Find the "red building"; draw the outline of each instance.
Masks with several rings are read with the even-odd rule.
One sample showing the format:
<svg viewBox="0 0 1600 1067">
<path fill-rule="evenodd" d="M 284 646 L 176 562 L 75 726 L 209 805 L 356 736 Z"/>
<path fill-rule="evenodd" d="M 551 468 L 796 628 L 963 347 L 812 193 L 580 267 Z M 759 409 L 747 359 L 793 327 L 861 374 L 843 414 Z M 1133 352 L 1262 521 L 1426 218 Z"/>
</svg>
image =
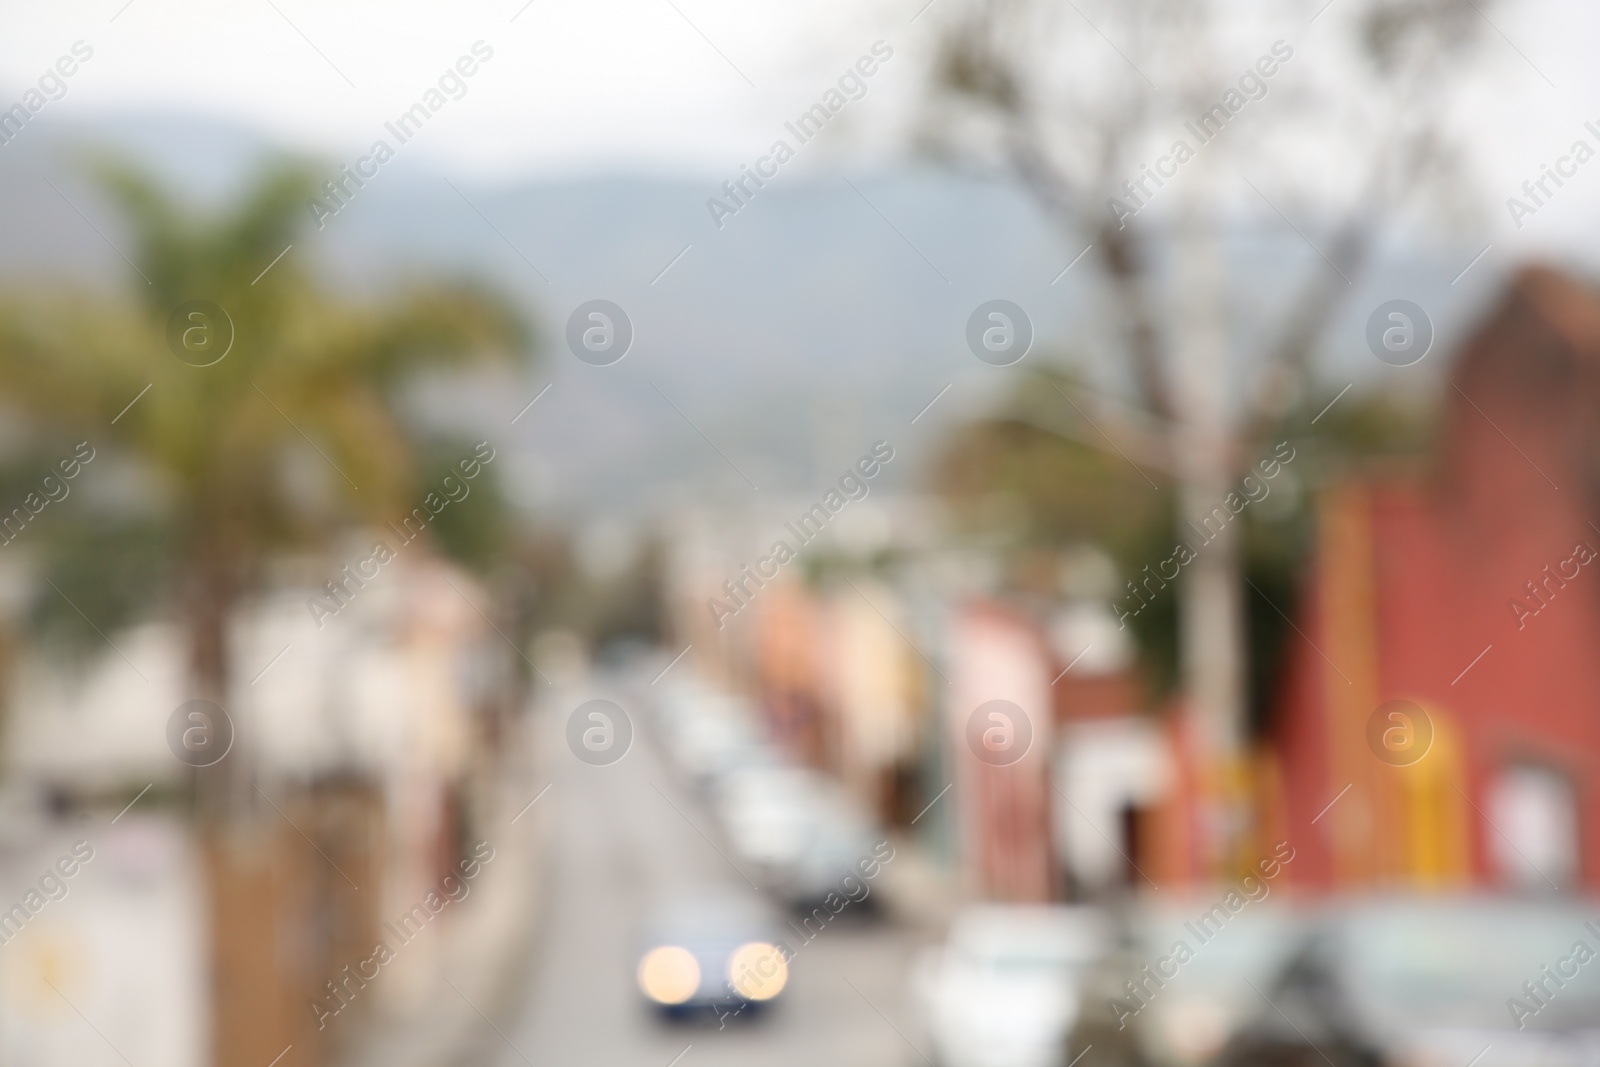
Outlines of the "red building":
<svg viewBox="0 0 1600 1067">
<path fill-rule="evenodd" d="M 953 767 L 957 854 L 965 891 L 977 899 L 1037 904 L 1057 898 L 1059 868 L 1051 844 L 1051 755 L 1054 750 L 1053 696 L 1050 685 L 1052 661 L 1042 633 L 1028 617 L 995 603 L 973 601 L 953 611 L 946 643 L 947 696 L 944 706 L 947 745 Z"/>
<path fill-rule="evenodd" d="M 1600 292 L 1549 269 L 1520 272 L 1462 349 L 1445 390 L 1442 425 L 1432 471 L 1422 482 L 1347 484 L 1326 494 L 1320 506 L 1318 542 L 1300 612 L 1275 739 L 1282 772 L 1285 828 L 1298 853 L 1289 875 L 1316 889 L 1378 884 L 1471 884 L 1548 891 L 1600 890 L 1600 605 Z"/>
</svg>

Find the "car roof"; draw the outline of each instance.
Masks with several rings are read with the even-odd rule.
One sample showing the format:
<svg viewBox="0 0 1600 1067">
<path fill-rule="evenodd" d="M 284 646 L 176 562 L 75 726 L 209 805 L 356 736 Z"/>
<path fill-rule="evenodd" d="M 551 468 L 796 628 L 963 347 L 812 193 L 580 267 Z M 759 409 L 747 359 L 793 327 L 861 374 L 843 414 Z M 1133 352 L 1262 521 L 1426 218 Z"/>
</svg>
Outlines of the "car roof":
<svg viewBox="0 0 1600 1067">
<path fill-rule="evenodd" d="M 1063 959 L 1088 961 L 1101 954 L 1111 933 L 1111 923 L 1106 914 L 1098 908 L 1068 905 L 978 905 L 963 911 L 951 926 L 950 943 L 960 949 L 984 956 L 1055 956 Z"/>
<path fill-rule="evenodd" d="M 696 938 L 729 938 L 754 940 L 768 935 L 773 923 L 769 911 L 763 901 L 751 894 L 720 886 L 703 886 L 680 889 L 660 896 L 648 910 L 645 926 L 646 935 L 660 942 Z"/>
</svg>

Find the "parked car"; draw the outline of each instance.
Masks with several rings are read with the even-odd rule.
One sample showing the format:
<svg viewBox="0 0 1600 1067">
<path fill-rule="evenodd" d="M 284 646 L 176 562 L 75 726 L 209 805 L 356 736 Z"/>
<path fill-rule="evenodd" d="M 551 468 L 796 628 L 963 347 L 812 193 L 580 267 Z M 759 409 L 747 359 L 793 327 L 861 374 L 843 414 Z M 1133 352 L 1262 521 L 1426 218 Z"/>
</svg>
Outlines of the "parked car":
<svg viewBox="0 0 1600 1067">
<path fill-rule="evenodd" d="M 1253 1018 L 1262 1003 L 1256 989 L 1264 989 L 1279 975 L 1304 935 L 1301 912 L 1275 898 L 1253 902 L 1229 919 L 1226 926 L 1201 941 L 1193 924 L 1217 900 L 1219 894 L 1198 894 L 1181 898 L 1165 897 L 1147 902 L 1133 912 L 1133 942 L 1120 979 L 1168 955 L 1179 940 L 1195 952 L 1133 1018 L 1131 1027 L 1135 1044 L 1144 1061 L 1156 1067 L 1201 1067 L 1213 1060 L 1239 1028 Z M 1128 1003 L 1125 992 L 1114 987 L 1111 994 Z"/>
<path fill-rule="evenodd" d="M 1263 1067 L 1267 1065 L 1425 1067 L 1572 1067 L 1595 1062 L 1600 1051 L 1600 938 L 1587 924 L 1600 915 L 1596 902 L 1547 902 L 1474 896 L 1380 897 L 1338 906 L 1315 924 L 1277 980 L 1261 990 L 1259 1009 L 1219 1058 L 1225 1067 Z"/>
<path fill-rule="evenodd" d="M 750 715 L 732 698 L 700 685 L 682 685 L 665 695 L 657 709 L 663 743 L 672 760 L 699 789 L 711 788 L 719 776 L 752 761 L 752 754 L 761 746 Z"/>
<path fill-rule="evenodd" d="M 794 864 L 802 854 L 813 831 L 820 788 L 814 772 L 773 760 L 765 760 L 731 770 L 719 779 L 715 799 L 716 814 L 737 855 L 765 879 L 776 877 L 778 872 Z"/>
<path fill-rule="evenodd" d="M 848 897 L 859 891 L 859 864 L 870 857 L 881 836 L 874 835 L 871 821 L 848 797 L 842 787 L 815 772 L 753 750 L 745 763 L 718 777 L 715 789 L 715 809 L 720 823 L 745 868 L 777 898 L 803 912 L 823 903 L 831 892 Z"/>
<path fill-rule="evenodd" d="M 1099 909 L 1077 906 L 983 905 L 966 910 L 953 922 L 946 945 L 926 951 L 916 959 L 912 977 L 913 1000 L 939 1067 L 1065 1067 L 1067 1042 L 1080 1011 L 1082 979 L 1109 942 L 1109 920 Z"/>
<path fill-rule="evenodd" d="M 875 856 L 877 843 L 886 840 L 883 832 L 838 783 L 829 781 L 820 789 L 812 816 L 811 830 L 798 857 L 781 873 L 782 881 L 773 888 L 778 896 L 797 909 L 807 911 L 824 903 L 831 893 L 853 899 L 852 894 L 862 892 L 861 863 Z M 876 907 L 878 900 L 869 893 L 853 906 L 860 910 L 870 910 Z"/>
<path fill-rule="evenodd" d="M 776 922 L 756 896 L 716 886 L 676 893 L 657 902 L 643 926 L 636 978 L 643 997 L 666 1017 L 681 1020 L 695 1018 L 725 1026 L 730 1019 L 752 1017 L 781 994 L 788 981 L 787 961 L 777 947 Z"/>
</svg>

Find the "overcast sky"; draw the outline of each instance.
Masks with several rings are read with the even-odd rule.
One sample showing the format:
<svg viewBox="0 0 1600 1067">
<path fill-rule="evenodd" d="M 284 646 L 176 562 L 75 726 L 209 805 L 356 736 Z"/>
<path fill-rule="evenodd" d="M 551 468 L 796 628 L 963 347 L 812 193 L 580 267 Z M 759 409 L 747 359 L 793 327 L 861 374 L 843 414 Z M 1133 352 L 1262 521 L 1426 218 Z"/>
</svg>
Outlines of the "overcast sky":
<svg viewBox="0 0 1600 1067">
<path fill-rule="evenodd" d="M 448 159 L 458 168 L 496 173 L 623 166 L 701 170 L 767 145 L 790 108 L 822 91 L 846 65 L 891 29 L 902 42 L 916 35 L 906 24 L 916 9 L 882 3 L 883 18 L 859 0 L 754 5 L 723 0 L 552 0 L 441 3 L 436 0 L 318 3 L 302 0 L 142 0 L 43 5 L 7 2 L 0 39 L 0 84 L 14 100 L 35 70 L 41 72 L 80 37 L 96 50 L 55 110 L 82 114 L 134 107 L 172 108 L 241 119 L 291 144 L 331 151 L 367 144 L 480 38 L 495 52 L 417 151 Z M 890 66 L 895 84 L 876 83 L 872 96 L 908 95 L 912 70 Z"/>
<path fill-rule="evenodd" d="M 485 180 L 615 170 L 725 175 L 764 152 L 787 119 L 813 101 L 879 37 L 890 42 L 897 54 L 872 80 L 868 99 L 852 105 L 822 150 L 807 152 L 797 171 L 892 157 L 923 83 L 923 64 L 941 0 L 913 23 L 922 0 L 812 0 L 754 4 L 732 0 L 358 0 L 112 0 L 43 4 L 7 0 L 0 18 L 0 98 L 7 106 L 80 38 L 95 50 L 59 101 L 48 103 L 38 121 L 101 117 L 128 110 L 171 110 L 233 119 L 291 147 L 352 159 L 480 38 L 495 54 L 405 152 L 458 173 Z M 1454 132 L 1471 154 L 1489 238 L 1504 244 L 1587 244 L 1581 231 L 1600 222 L 1600 160 L 1587 166 L 1561 193 L 1560 212 L 1544 212 L 1518 232 L 1510 225 L 1503 201 L 1583 135 L 1584 119 L 1600 120 L 1600 69 L 1590 54 L 1600 35 L 1600 14 L 1588 0 L 1476 1 L 1488 18 L 1482 58 L 1466 89 Z M 1349 4 L 1336 1 L 1300 34 L 1311 72 Z M 1278 5 L 1290 19 L 1315 11 L 1320 0 Z M 1091 18 L 1113 0 L 1081 0 L 1078 9 Z"/>
</svg>

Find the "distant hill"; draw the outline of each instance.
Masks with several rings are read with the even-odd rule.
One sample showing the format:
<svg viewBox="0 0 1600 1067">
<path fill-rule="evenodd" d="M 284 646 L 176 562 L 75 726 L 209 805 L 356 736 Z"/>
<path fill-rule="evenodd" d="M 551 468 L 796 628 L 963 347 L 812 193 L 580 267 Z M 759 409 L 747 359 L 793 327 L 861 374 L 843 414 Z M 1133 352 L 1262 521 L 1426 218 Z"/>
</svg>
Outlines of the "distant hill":
<svg viewBox="0 0 1600 1067">
<path fill-rule="evenodd" d="M 313 229 L 289 254 L 315 257 L 332 284 L 363 288 L 415 269 L 464 271 L 490 278 L 526 304 L 545 342 L 544 360 L 526 382 L 486 381 L 418 396 L 423 416 L 503 445 L 518 498 L 544 513 L 575 517 L 635 513 L 685 500 L 746 499 L 752 482 L 769 492 L 811 490 L 877 438 L 889 438 L 910 462 L 896 465 L 895 477 L 912 477 L 952 419 L 983 409 L 1019 370 L 982 365 L 964 348 L 964 322 L 977 303 L 997 297 L 1015 300 L 1033 316 L 1038 339 L 1028 359 L 1096 358 L 1097 293 L 1086 261 L 1052 284 L 1083 243 L 1060 239 L 1014 188 L 925 168 L 845 175 L 783 171 L 718 231 L 705 205 L 729 174 L 693 179 L 624 175 L 540 179 L 489 187 L 428 169 L 400 146 L 396 155 L 321 232 Z M 0 284 L 67 275 L 101 287 L 123 283 L 131 272 L 77 209 L 120 245 L 114 217 L 74 167 L 87 147 L 112 145 L 136 154 L 194 193 L 198 212 L 262 159 L 270 147 L 247 130 L 208 120 L 140 114 L 105 127 L 34 124 L 0 152 Z M 1402 385 L 1430 375 L 1506 267 L 1485 261 L 1455 288 L 1449 282 L 1475 251 L 1452 248 L 1390 256 L 1356 286 L 1326 344 L 1325 377 Z M 1241 227 L 1228 251 L 1231 268 L 1257 280 L 1251 304 L 1229 309 L 1241 324 L 1279 313 L 1285 283 L 1318 261 L 1302 239 L 1275 220 Z M 1368 311 L 1392 295 L 1417 300 L 1434 315 L 1440 336 L 1432 356 L 1409 375 L 1378 365 L 1361 341 Z M 565 350 L 564 322 L 575 305 L 598 296 L 621 304 L 637 335 L 627 358 L 610 367 L 587 366 Z M 551 390 L 512 427 L 510 419 L 548 383 Z M 951 382 L 952 389 L 913 427 L 910 420 Z M 1119 370 L 1101 361 L 1094 373 L 1113 383 Z"/>
</svg>

